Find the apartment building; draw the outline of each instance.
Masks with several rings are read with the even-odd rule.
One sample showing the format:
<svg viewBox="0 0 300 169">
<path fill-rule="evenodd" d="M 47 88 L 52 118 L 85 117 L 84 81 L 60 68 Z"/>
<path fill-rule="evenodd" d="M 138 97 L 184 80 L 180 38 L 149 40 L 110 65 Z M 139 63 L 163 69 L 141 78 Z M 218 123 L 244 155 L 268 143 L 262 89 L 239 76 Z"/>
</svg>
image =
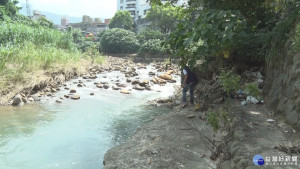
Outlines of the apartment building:
<svg viewBox="0 0 300 169">
<path fill-rule="evenodd" d="M 117 0 L 117 9 L 120 10 L 126 10 L 130 12 L 133 19 L 136 23 L 137 25 L 138 31 L 150 24 L 150 23 L 145 20 L 146 15 L 147 11 L 151 9 L 150 3 L 145 0 Z M 187 4 L 187 1 L 189 0 L 178 0 L 178 2 L 174 5 L 180 5 Z"/>
</svg>

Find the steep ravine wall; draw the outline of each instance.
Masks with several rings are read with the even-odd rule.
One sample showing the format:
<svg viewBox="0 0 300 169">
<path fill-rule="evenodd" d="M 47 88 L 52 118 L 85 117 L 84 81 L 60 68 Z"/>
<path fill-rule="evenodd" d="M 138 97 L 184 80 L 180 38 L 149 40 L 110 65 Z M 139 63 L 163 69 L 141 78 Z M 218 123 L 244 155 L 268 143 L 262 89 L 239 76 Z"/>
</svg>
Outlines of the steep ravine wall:
<svg viewBox="0 0 300 169">
<path fill-rule="evenodd" d="M 281 53 L 277 57 L 271 58 L 268 62 L 266 73 L 266 77 L 264 89 L 265 101 L 266 105 L 271 109 L 278 115 L 283 115 L 288 123 L 292 125 L 300 132 L 300 51 L 293 51 L 293 42 L 289 40 L 285 45 Z M 292 37 L 297 35 L 293 35 Z"/>
</svg>

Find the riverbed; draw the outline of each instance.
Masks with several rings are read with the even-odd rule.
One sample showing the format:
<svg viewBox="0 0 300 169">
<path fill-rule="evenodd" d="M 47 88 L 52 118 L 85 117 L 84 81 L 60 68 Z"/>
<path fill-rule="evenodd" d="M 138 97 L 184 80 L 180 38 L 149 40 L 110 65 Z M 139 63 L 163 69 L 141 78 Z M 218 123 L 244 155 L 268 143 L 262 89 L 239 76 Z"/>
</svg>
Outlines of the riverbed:
<svg viewBox="0 0 300 169">
<path fill-rule="evenodd" d="M 33 103 L 18 107 L 0 107 L 0 169 L 46 169 L 50 168 L 69 169 L 98 169 L 103 167 L 103 157 L 106 151 L 112 147 L 124 142 L 140 127 L 144 124 L 152 121 L 155 116 L 166 114 L 170 111 L 168 108 L 148 106 L 147 102 L 160 97 L 166 98 L 172 95 L 175 91 L 174 86 L 179 85 L 179 76 L 173 76 L 177 83 L 169 83 L 164 86 L 156 84 L 151 84 L 151 91 L 140 91 L 134 90 L 129 84 L 126 88 L 132 93 L 128 95 L 121 94 L 119 90 L 107 89 L 100 89 L 95 86 L 94 82 L 98 81 L 112 83 L 117 81 L 120 83 L 126 83 L 125 75 L 118 71 L 106 72 L 97 75 L 97 79 L 91 80 L 87 80 L 80 77 L 67 82 L 53 97 L 42 97 L 40 103 Z M 66 87 L 71 88 L 76 88 L 77 93 L 81 96 L 80 100 L 61 99 L 67 92 Z M 150 79 L 147 72 L 152 71 L 156 72 L 153 66 L 148 65 L 145 69 L 137 69 L 138 79 Z M 84 81 L 85 87 L 79 88 L 77 86 L 78 81 Z M 63 103 L 56 103 L 59 98 Z M 94 92 L 94 96 L 89 94 Z"/>
</svg>

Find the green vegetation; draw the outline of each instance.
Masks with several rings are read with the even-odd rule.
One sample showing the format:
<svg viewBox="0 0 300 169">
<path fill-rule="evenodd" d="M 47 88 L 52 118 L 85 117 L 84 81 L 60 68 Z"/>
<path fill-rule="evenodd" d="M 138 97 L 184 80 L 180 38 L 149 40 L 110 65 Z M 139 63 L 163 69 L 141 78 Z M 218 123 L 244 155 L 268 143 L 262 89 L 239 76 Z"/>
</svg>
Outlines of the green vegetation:
<svg viewBox="0 0 300 169">
<path fill-rule="evenodd" d="M 259 90 L 257 85 L 253 83 L 248 83 L 250 84 L 246 84 L 245 89 L 246 93 L 250 96 L 252 96 L 259 100 L 262 100 L 261 94 Z"/>
<path fill-rule="evenodd" d="M 138 51 L 139 47 L 139 43 L 136 37 L 135 33 L 130 31 L 118 28 L 115 28 L 105 31 L 105 33 L 101 35 L 100 46 L 100 48 L 102 52 L 111 53 L 134 53 Z"/>
<path fill-rule="evenodd" d="M 151 28 L 160 30 L 162 33 L 166 34 L 171 32 L 175 29 L 177 24 L 179 20 L 179 16 L 183 8 L 179 7 L 172 6 L 170 3 L 165 3 L 164 5 L 160 5 L 152 4 L 151 9 L 147 12 L 146 19 L 150 21 L 151 21 Z"/>
<path fill-rule="evenodd" d="M 166 39 L 166 45 L 170 45 L 173 57 L 178 58 L 192 66 L 196 63 L 195 60 L 202 60 L 218 67 L 225 64 L 229 67 L 236 67 L 242 71 L 247 69 L 247 65 L 264 65 L 266 56 L 275 57 L 288 38 L 290 30 L 292 30 L 299 17 L 300 3 L 295 0 L 255 0 L 251 1 L 245 0 L 231 0 L 227 1 L 219 0 L 188 0 L 189 6 L 183 10 L 178 14 L 180 20 L 177 25 L 177 29 L 171 32 L 170 36 Z M 162 4 L 157 0 L 150 0 L 155 4 Z M 192 53 L 190 49 L 194 49 Z"/>
<path fill-rule="evenodd" d="M 127 30 L 133 31 L 134 30 L 133 25 L 133 20 L 129 11 L 123 10 L 125 11 L 120 10 L 118 11 L 117 11 L 109 24 L 109 28 L 111 29 L 116 28 L 121 28 Z"/>
<path fill-rule="evenodd" d="M 231 120 L 230 115 L 227 111 L 224 111 L 221 107 L 219 110 L 215 111 L 209 110 L 205 113 L 207 113 L 207 123 L 213 128 L 214 132 L 216 132 L 221 128 L 230 130 L 229 129 Z"/>
<path fill-rule="evenodd" d="M 78 30 L 70 30 L 65 32 L 61 32 L 53 28 L 53 23 L 49 21 L 45 18 L 41 18 L 36 21 L 33 21 L 24 16 L 18 14 L 18 7 L 16 7 L 17 1 L 6 0 L 0 2 L 0 79 L 0 86 L 1 90 L 6 90 L 6 86 L 13 84 L 22 84 L 29 83 L 29 77 L 33 77 L 40 72 L 48 72 L 48 73 L 67 70 L 71 70 L 74 68 L 78 68 L 90 60 L 94 61 L 98 63 L 103 62 L 103 57 L 96 53 L 93 57 L 89 58 L 87 53 L 83 53 L 79 50 L 82 44 L 81 43 L 85 41 Z"/>
<path fill-rule="evenodd" d="M 226 70 L 222 69 L 219 79 L 222 87 L 224 91 L 228 95 L 230 95 L 239 90 L 240 86 L 239 83 L 241 79 L 241 77 L 235 73 L 234 74 L 234 69 L 230 70 Z"/>
<path fill-rule="evenodd" d="M 163 39 L 165 39 L 165 35 L 160 32 L 161 31 L 153 30 L 146 30 L 144 31 L 143 31 L 137 34 L 137 38 L 141 44 L 153 39 L 165 40 Z"/>
<path fill-rule="evenodd" d="M 159 39 L 151 39 L 147 41 L 146 42 L 141 44 L 139 51 L 139 54 L 142 55 L 161 55 L 166 53 L 166 49 L 160 45 L 164 42 Z"/>
</svg>

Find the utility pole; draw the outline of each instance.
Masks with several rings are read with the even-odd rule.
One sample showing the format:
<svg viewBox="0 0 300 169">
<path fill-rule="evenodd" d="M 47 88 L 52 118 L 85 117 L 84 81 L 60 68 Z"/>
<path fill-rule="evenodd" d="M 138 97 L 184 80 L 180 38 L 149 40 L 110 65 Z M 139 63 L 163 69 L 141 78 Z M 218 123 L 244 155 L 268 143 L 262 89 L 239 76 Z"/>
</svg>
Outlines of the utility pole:
<svg viewBox="0 0 300 169">
<path fill-rule="evenodd" d="M 29 0 L 26 0 L 26 7 L 27 11 L 27 15 L 31 20 L 31 13 L 29 4 Z"/>
</svg>

